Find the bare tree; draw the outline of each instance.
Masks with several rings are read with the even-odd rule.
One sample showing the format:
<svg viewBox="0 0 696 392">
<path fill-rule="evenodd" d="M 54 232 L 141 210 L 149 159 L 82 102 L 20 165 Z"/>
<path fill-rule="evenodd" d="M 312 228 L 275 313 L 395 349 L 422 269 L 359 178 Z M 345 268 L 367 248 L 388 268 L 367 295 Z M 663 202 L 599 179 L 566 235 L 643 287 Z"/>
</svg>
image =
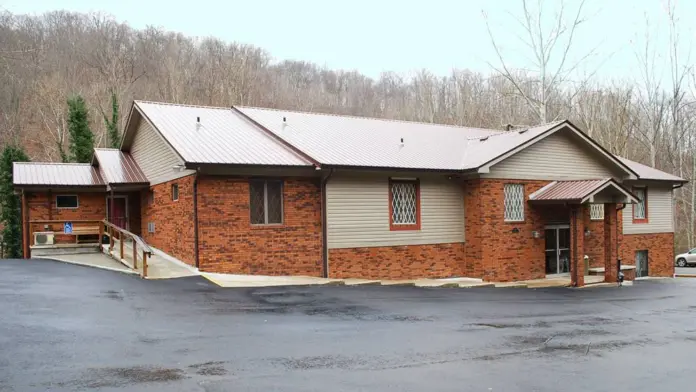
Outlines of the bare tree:
<svg viewBox="0 0 696 392">
<path fill-rule="evenodd" d="M 573 73 L 583 62 L 596 51 L 592 50 L 575 60 L 571 60 L 570 54 L 577 38 L 577 30 L 585 21 L 583 15 L 585 0 L 580 0 L 579 5 L 571 14 L 571 18 L 567 19 L 566 0 L 558 1 L 559 9 L 556 15 L 548 16 L 544 9 L 543 0 L 537 0 L 534 10 L 530 5 L 528 0 L 521 0 L 522 6 L 522 17 L 513 17 L 521 31 L 516 35 L 523 45 L 531 54 L 531 67 L 527 69 L 536 75 L 535 86 L 531 89 L 524 85 L 530 80 L 519 77 L 519 73 L 506 60 L 501 46 L 494 36 L 487 14 L 483 12 L 489 36 L 499 62 L 499 66 L 490 65 L 514 86 L 516 93 L 523 97 L 526 103 L 535 115 L 539 123 L 544 123 L 557 118 L 549 116 L 549 105 L 560 91 Z M 548 21 L 553 21 L 548 26 Z"/>
</svg>

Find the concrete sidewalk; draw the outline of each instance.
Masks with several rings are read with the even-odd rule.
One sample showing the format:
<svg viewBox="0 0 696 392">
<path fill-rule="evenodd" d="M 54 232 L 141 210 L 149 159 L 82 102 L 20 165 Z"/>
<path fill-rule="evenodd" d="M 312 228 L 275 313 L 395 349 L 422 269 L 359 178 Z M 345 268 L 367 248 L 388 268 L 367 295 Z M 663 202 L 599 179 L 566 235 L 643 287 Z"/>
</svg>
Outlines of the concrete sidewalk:
<svg viewBox="0 0 696 392">
<path fill-rule="evenodd" d="M 201 272 L 200 275 L 221 287 L 237 288 L 246 287 L 261 287 L 284 286 L 297 286 L 320 285 L 345 285 L 344 281 L 340 279 L 332 279 L 304 276 L 275 276 L 243 275 L 212 273 Z"/>
<path fill-rule="evenodd" d="M 161 252 L 153 249 L 152 257 L 148 257 L 147 264 L 147 279 L 168 279 L 200 275 L 199 272 L 194 268 L 186 265 L 182 262 L 167 256 Z M 132 245 L 128 242 L 124 242 L 124 255 L 125 263 L 121 263 L 127 268 L 133 266 Z M 120 256 L 119 240 L 114 240 L 113 254 L 114 260 Z M 142 276 L 142 272 L 143 265 L 142 260 L 138 258 L 135 271 Z M 102 246 L 105 255 L 108 255 L 110 245 L 106 244 Z"/>
<path fill-rule="evenodd" d="M 356 286 L 371 285 L 394 286 L 406 286 L 436 288 L 434 287 L 452 288 L 494 287 L 494 283 L 485 283 L 481 279 L 467 278 L 429 279 L 399 280 L 342 279 L 337 279 L 302 276 L 270 276 L 248 275 L 224 274 L 202 272 L 200 275 L 221 287 L 234 287 L 238 288 L 247 287 L 297 286 L 324 285 L 335 285 Z"/>
<path fill-rule="evenodd" d="M 103 253 L 96 252 L 90 253 L 68 254 L 35 256 L 34 259 L 40 259 L 53 260 L 78 265 L 109 270 L 117 272 L 132 274 L 139 274 L 121 263 Z"/>
</svg>

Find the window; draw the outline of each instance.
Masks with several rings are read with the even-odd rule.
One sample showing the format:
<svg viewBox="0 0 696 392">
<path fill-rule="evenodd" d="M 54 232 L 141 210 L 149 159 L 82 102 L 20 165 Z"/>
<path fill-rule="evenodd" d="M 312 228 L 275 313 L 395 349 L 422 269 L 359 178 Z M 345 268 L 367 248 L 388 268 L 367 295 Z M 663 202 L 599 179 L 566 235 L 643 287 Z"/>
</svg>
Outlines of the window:
<svg viewBox="0 0 696 392">
<path fill-rule="evenodd" d="M 603 220 L 604 218 L 604 204 L 591 204 L 590 206 L 590 210 L 591 220 Z"/>
<path fill-rule="evenodd" d="M 389 194 L 390 226 L 390 230 L 420 230 L 420 193 L 419 182 L 417 179 L 413 180 L 402 180 L 390 179 L 389 184 Z"/>
<path fill-rule="evenodd" d="M 647 188 L 643 187 L 641 188 L 633 188 L 633 194 L 639 199 L 639 203 L 633 205 L 633 223 L 648 223 L 648 216 L 647 193 Z"/>
<path fill-rule="evenodd" d="M 172 184 L 171 189 L 172 189 L 171 192 L 172 199 L 173 201 L 177 201 L 179 198 L 179 189 L 178 184 Z"/>
<path fill-rule="evenodd" d="M 250 190 L 250 214 L 251 224 L 258 225 L 279 224 L 283 224 L 283 212 L 282 181 L 278 180 L 253 180 L 249 182 Z"/>
<path fill-rule="evenodd" d="M 155 223 L 153 222 L 148 222 L 147 227 L 148 233 L 154 233 L 155 231 Z"/>
<path fill-rule="evenodd" d="M 56 195 L 56 207 L 60 209 L 62 208 L 69 209 L 73 209 L 78 208 L 78 195 Z"/>
<path fill-rule="evenodd" d="M 520 221 L 524 221 L 524 188 L 523 184 L 504 184 L 504 220 L 512 222 Z"/>
</svg>

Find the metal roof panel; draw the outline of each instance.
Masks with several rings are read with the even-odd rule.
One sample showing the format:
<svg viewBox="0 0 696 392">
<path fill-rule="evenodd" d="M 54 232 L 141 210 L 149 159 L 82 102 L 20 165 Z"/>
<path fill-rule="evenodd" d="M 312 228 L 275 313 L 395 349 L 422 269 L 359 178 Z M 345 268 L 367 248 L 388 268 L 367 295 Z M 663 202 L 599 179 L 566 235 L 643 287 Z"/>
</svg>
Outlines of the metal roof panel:
<svg viewBox="0 0 696 392">
<path fill-rule="evenodd" d="M 279 142 L 230 108 L 222 108 L 136 101 L 136 106 L 157 129 L 165 139 L 181 156 L 186 162 L 195 163 L 287 166 L 309 166 L 313 164 Z"/>
<path fill-rule="evenodd" d="M 146 177 L 130 154 L 116 149 L 108 149 L 96 148 L 94 154 L 99 166 L 100 171 L 103 175 L 104 180 L 108 183 L 113 184 L 138 183 L 149 183 Z"/>
<path fill-rule="evenodd" d="M 104 186 L 105 183 L 98 170 L 89 164 L 79 163 L 46 163 L 24 162 L 15 162 L 13 165 L 13 181 L 14 185 L 35 185 L 58 186 Z"/>
</svg>

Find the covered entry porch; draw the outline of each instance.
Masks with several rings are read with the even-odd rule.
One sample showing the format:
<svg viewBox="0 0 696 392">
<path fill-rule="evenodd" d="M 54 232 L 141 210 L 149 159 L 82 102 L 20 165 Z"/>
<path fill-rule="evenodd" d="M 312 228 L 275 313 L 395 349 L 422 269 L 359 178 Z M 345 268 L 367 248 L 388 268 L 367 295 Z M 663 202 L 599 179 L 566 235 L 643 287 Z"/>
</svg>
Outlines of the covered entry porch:
<svg viewBox="0 0 696 392">
<path fill-rule="evenodd" d="M 555 181 L 543 187 L 529 196 L 529 202 L 545 220 L 544 231 L 536 234 L 545 241 L 545 267 L 547 275 L 569 274 L 572 286 L 576 287 L 585 286 L 585 258 L 590 256 L 601 261 L 604 271 L 604 282 L 614 282 L 618 281 L 619 212 L 625 205 L 638 202 L 637 198 L 619 183 L 610 178 L 595 180 Z M 599 226 L 602 230 L 591 230 Z"/>
</svg>

